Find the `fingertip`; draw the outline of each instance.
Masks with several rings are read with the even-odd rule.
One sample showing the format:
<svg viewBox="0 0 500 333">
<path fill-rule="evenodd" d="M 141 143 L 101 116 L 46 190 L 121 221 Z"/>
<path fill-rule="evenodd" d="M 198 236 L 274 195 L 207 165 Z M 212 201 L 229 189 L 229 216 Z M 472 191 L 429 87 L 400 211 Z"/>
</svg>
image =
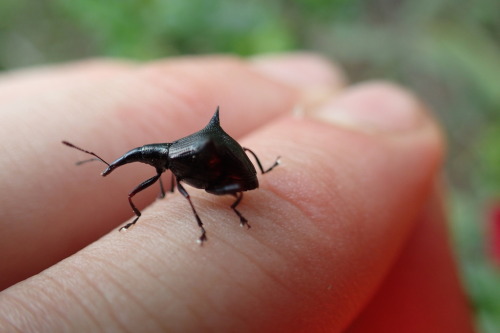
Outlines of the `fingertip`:
<svg viewBox="0 0 500 333">
<path fill-rule="evenodd" d="M 391 83 L 378 81 L 365 83 L 353 86 L 347 89 L 340 95 L 330 99 L 312 113 L 316 118 L 337 125 L 356 130 L 367 132 L 383 132 L 388 133 L 410 131 L 422 125 L 426 119 L 426 113 L 423 106 L 413 94 L 399 86 Z"/>
<path fill-rule="evenodd" d="M 296 53 L 258 55 L 250 59 L 252 65 L 255 69 L 268 76 L 287 84 L 303 89 L 309 89 L 319 87 L 335 87 L 339 88 L 345 85 L 346 77 L 344 72 L 330 59 L 318 54 L 310 52 L 294 52 Z"/>
<path fill-rule="evenodd" d="M 273 54 L 261 55 L 251 58 L 250 63 L 255 70 L 269 78 L 298 90 L 301 95 L 299 105 L 305 108 L 310 108 L 317 105 L 330 96 L 333 95 L 345 86 L 347 80 L 346 75 L 340 67 L 335 64 L 332 60 L 324 56 L 310 52 L 294 52 L 296 53 Z"/>
</svg>

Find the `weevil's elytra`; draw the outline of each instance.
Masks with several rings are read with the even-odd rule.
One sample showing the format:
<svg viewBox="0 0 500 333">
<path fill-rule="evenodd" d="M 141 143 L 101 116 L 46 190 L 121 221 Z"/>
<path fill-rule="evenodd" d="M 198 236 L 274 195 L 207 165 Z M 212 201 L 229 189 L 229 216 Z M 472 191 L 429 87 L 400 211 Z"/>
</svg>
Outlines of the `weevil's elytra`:
<svg viewBox="0 0 500 333">
<path fill-rule="evenodd" d="M 246 153 L 250 153 L 255 159 L 259 169 L 263 175 L 279 165 L 279 156 L 272 166 L 265 170 L 256 154 L 249 149 L 241 146 L 221 128 L 219 118 L 219 107 L 209 122 L 202 130 L 170 143 L 163 143 L 149 144 L 131 150 L 113 162 L 108 163 L 96 154 L 78 147 L 66 141 L 62 143 L 95 157 L 76 164 L 80 164 L 90 161 L 99 160 L 109 166 L 102 172 L 102 176 L 106 176 L 118 167 L 128 163 L 139 162 L 148 164 L 156 168 L 156 175 L 146 180 L 133 189 L 128 196 L 129 204 L 137 217 L 119 230 L 126 230 L 137 222 L 141 214 L 132 201 L 134 195 L 159 181 L 161 198 L 166 195 L 160 178 L 162 173 L 168 170 L 172 172 L 172 193 L 176 185 L 180 193 L 187 199 L 202 233 L 198 241 L 202 243 L 207 240 L 206 232 L 199 216 L 183 183 L 188 184 L 196 188 L 203 189 L 207 192 L 216 195 L 233 195 L 236 199 L 230 207 L 240 219 L 240 224 L 249 227 L 248 222 L 236 208 L 243 198 L 243 192 L 255 189 L 259 186 L 256 170 Z"/>
</svg>

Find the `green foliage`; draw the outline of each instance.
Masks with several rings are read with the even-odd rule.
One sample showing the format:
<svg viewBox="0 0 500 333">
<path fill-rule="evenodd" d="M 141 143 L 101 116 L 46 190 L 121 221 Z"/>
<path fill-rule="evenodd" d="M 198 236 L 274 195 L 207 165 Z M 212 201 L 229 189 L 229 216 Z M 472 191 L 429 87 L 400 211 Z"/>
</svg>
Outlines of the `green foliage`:
<svg viewBox="0 0 500 333">
<path fill-rule="evenodd" d="M 68 16 L 72 17 L 93 39 L 92 41 L 101 52 L 106 55 L 132 57 L 140 59 L 147 59 L 169 55 L 190 53 L 229 52 L 245 55 L 268 51 L 280 51 L 290 49 L 294 46 L 294 40 L 284 21 L 279 19 L 279 7 L 270 5 L 264 7 L 257 2 L 210 1 L 200 0 L 187 1 L 177 0 L 167 1 L 155 0 L 143 1 L 125 0 L 118 1 L 76 0 L 70 1 L 58 0 L 60 6 L 64 8 Z"/>
<path fill-rule="evenodd" d="M 476 177 L 475 181 L 481 186 L 482 190 L 494 196 L 499 196 L 496 198 L 500 201 L 499 191 L 500 187 L 500 149 L 499 145 L 500 141 L 500 125 L 496 122 L 486 125 L 477 143 L 481 148 L 478 154 L 477 160 L 481 162 L 477 165 L 478 171 L 474 176 Z"/>
<path fill-rule="evenodd" d="M 500 322 L 500 288 L 498 288 L 498 282 L 500 278 L 500 272 L 499 267 L 494 267 L 488 255 L 490 250 L 488 241 L 492 238 L 489 232 L 491 226 L 487 223 L 480 223 L 480 221 L 488 221 L 491 217 L 491 210 L 494 205 L 500 204 L 487 196 L 488 190 L 478 191 L 474 197 L 470 193 L 457 190 L 450 196 L 454 204 L 451 211 L 452 223 L 456 243 L 460 245 L 457 250 L 462 266 L 462 279 L 466 286 L 470 300 L 470 304 L 476 315 L 476 325 L 479 332 L 488 333 L 497 333 Z"/>
</svg>

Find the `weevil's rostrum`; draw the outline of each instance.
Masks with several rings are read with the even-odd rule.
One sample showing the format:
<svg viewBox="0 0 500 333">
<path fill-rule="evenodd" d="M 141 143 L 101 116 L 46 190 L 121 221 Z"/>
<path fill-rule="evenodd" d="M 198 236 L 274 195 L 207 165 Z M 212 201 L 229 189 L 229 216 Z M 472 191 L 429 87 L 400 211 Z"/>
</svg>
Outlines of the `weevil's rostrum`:
<svg viewBox="0 0 500 333">
<path fill-rule="evenodd" d="M 108 168 L 103 171 L 101 175 L 106 176 L 118 167 L 128 163 L 137 162 L 149 164 L 156 169 L 156 175 L 146 180 L 131 191 L 128 196 L 130 205 L 136 215 L 136 219 L 119 229 L 124 230 L 135 224 L 141 215 L 140 211 L 136 208 L 132 201 L 133 196 L 158 181 L 160 182 L 161 196 L 166 196 L 160 177 L 163 172 L 170 170 L 173 176 L 172 191 L 176 183 L 179 192 L 188 200 L 202 233 L 199 239 L 201 243 L 207 240 L 205 229 L 188 193 L 182 183 L 188 184 L 196 188 L 203 189 L 209 193 L 217 195 L 233 195 L 236 199 L 230 207 L 240 219 L 240 223 L 249 227 L 247 221 L 236 208 L 243 198 L 243 191 L 256 189 L 259 185 L 255 168 L 245 152 L 250 153 L 255 159 L 262 174 L 269 172 L 279 164 L 278 158 L 270 168 L 264 170 L 260 161 L 254 152 L 247 148 L 242 147 L 221 128 L 219 118 L 219 109 L 218 107 L 208 125 L 199 131 L 188 136 L 170 143 L 163 143 L 149 144 L 131 150 L 113 162 L 108 163 L 96 154 L 78 147 L 66 141 L 62 141 L 66 145 L 96 157 L 82 162 L 99 160 L 108 165 Z"/>
</svg>

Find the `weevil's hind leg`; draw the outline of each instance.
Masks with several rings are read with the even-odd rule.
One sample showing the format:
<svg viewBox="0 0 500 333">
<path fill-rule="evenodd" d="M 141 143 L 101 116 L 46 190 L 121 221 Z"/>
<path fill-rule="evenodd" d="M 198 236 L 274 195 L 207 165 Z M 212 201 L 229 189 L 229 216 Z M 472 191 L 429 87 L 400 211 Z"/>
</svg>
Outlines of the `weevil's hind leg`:
<svg viewBox="0 0 500 333">
<path fill-rule="evenodd" d="M 158 174 L 152 177 L 140 184 L 129 193 L 128 197 L 129 203 L 135 214 L 136 214 L 136 218 L 131 222 L 120 228 L 119 231 L 127 230 L 130 226 L 134 225 L 140 217 L 141 213 L 136 207 L 132 201 L 132 197 L 139 192 L 147 188 L 153 184 L 160 178 L 161 174 L 162 173 L 158 173 Z"/>
<path fill-rule="evenodd" d="M 251 226 L 249 225 L 247 220 L 236 208 L 239 204 L 241 201 L 243 197 L 243 193 L 242 192 L 238 192 L 233 194 L 236 198 L 235 202 L 231 205 L 231 209 L 237 214 L 240 219 L 240 224 L 242 227 L 245 226 L 249 229 Z"/>
<path fill-rule="evenodd" d="M 267 169 L 265 171 L 259 159 L 255 153 L 251 150 L 247 148 L 243 147 L 244 151 L 250 152 L 253 157 L 254 157 L 261 172 L 263 174 L 267 173 L 274 169 L 275 167 L 279 165 L 279 162 L 280 156 L 277 157 L 273 165 Z"/>
<path fill-rule="evenodd" d="M 206 232 L 203 226 L 203 224 L 192 202 L 188 193 L 182 185 L 179 180 L 178 178 L 177 180 L 177 187 L 179 191 L 188 201 L 191 207 L 196 219 L 197 223 L 200 228 L 202 232 L 201 236 L 199 237 L 198 242 L 202 245 L 204 241 L 208 240 L 207 239 Z"/>
</svg>

